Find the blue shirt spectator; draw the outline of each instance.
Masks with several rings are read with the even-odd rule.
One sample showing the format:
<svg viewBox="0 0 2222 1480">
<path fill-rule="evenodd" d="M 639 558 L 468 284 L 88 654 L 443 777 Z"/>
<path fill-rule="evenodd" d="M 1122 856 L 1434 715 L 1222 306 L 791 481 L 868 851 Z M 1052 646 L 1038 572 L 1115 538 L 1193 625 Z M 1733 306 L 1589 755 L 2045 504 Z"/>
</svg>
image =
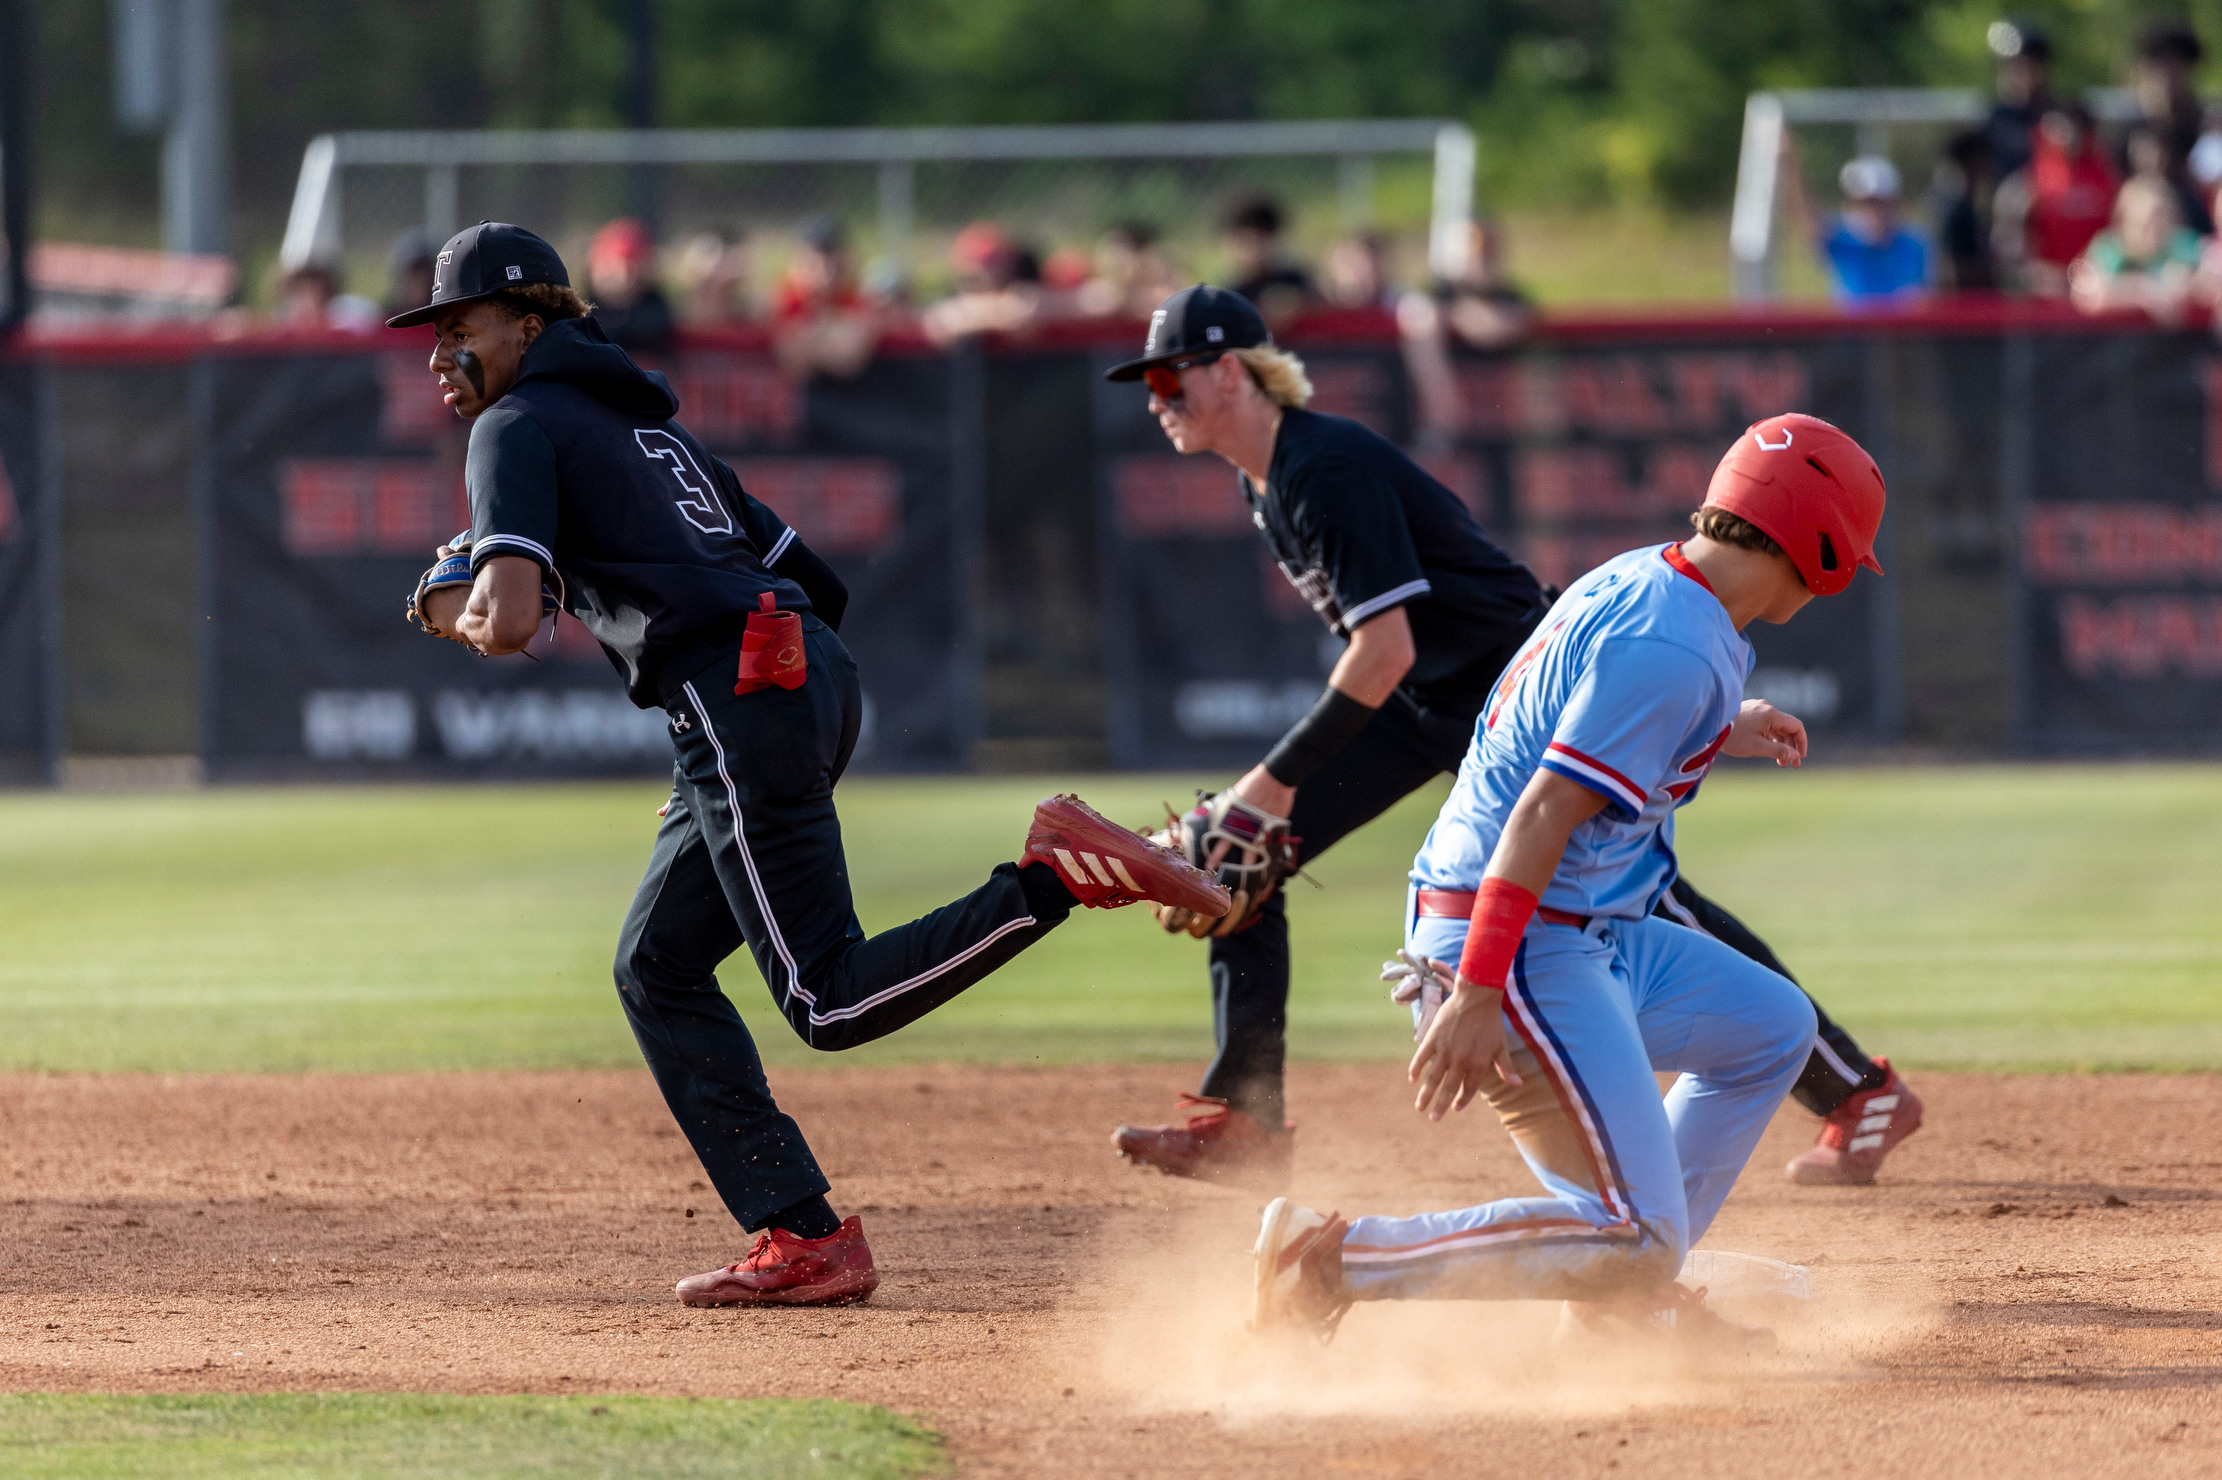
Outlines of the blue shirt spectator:
<svg viewBox="0 0 2222 1480">
<path fill-rule="evenodd" d="M 1890 161 L 1879 156 L 1859 156 L 1844 164 L 1838 178 L 1844 205 L 1831 230 L 1811 237 L 1831 272 L 1834 297 L 1840 307 L 1853 310 L 1907 303 L 1925 296 L 1931 284 L 1930 249 L 1924 240 L 1906 227 L 1899 213 L 1900 176 Z M 1789 184 L 1793 213 L 1805 223 L 1813 220 L 1791 157 Z"/>
<path fill-rule="evenodd" d="M 1899 300 L 1922 293 L 1929 285 L 1929 249 L 1923 240 L 1901 224 L 1892 221 L 1889 235 L 1873 241 L 1849 217 L 1840 217 L 1836 229 L 1821 241 L 1821 250 L 1832 271 L 1836 298 L 1847 307 Z"/>
</svg>

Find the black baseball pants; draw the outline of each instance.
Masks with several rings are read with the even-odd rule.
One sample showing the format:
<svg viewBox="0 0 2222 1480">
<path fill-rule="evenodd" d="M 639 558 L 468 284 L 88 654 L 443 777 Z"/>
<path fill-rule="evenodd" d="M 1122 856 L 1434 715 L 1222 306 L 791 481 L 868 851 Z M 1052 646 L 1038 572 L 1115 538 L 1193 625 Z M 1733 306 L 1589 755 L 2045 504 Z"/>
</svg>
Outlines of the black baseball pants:
<svg viewBox="0 0 2222 1480">
<path fill-rule="evenodd" d="M 1400 692 L 1393 694 L 1358 735 L 1298 789 L 1289 827 L 1306 862 L 1440 774 L 1456 774 L 1472 738 L 1474 715 L 1424 711 Z M 1285 885 L 1264 906 L 1254 924 L 1237 934 L 1210 940 L 1209 962 L 1217 1051 L 1199 1093 L 1224 1098 L 1271 1128 L 1283 1124 L 1286 1012 L 1290 974 Z M 1857 1089 L 1878 1086 L 1887 1077 L 1815 1003 L 1820 1025 L 1813 1052 L 1792 1093 L 1805 1107 L 1825 1116 Z M 1656 912 L 1708 933 L 1774 971 L 1790 976 L 1769 947 L 1737 919 L 1678 878 Z"/>
<path fill-rule="evenodd" d="M 774 1104 L 753 1039 L 714 975 L 721 962 L 746 943 L 781 1011 L 803 1041 L 823 1051 L 849 1048 L 895 1032 L 982 979 L 1059 924 L 1070 904 L 1030 892 L 1015 863 L 1000 864 L 977 891 L 910 923 L 867 938 L 855 916 L 832 792 L 858 740 L 862 701 L 855 664 L 834 632 L 806 616 L 807 682 L 800 688 L 733 695 L 733 664 L 723 660 L 682 687 L 667 703 L 676 754 L 674 793 L 624 926 L 614 968 L 621 1003 L 658 1086 L 721 1197 L 743 1228 L 756 1229 L 781 1210 L 829 1188 L 796 1123 Z"/>
</svg>

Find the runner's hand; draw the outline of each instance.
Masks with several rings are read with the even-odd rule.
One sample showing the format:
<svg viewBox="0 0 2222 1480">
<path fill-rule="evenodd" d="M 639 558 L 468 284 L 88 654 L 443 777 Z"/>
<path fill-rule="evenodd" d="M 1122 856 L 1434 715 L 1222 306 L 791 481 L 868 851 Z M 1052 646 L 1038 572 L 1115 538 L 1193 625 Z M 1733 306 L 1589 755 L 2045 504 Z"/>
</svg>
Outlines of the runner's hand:
<svg viewBox="0 0 2222 1480">
<path fill-rule="evenodd" d="M 1807 753 L 1808 737 L 1803 722 L 1764 700 L 1745 700 L 1722 747 L 1722 752 L 1733 757 L 1772 759 L 1779 766 L 1795 768 L 1800 766 Z"/>
<path fill-rule="evenodd" d="M 1483 1089 L 1489 1072 L 1510 1086 L 1523 1082 L 1512 1068 L 1505 1040 L 1501 991 L 1478 986 L 1461 977 L 1422 1041 L 1409 1066 L 1408 1078 L 1419 1086 L 1414 1108 L 1438 1123 L 1447 1110 L 1462 1109 Z"/>
</svg>

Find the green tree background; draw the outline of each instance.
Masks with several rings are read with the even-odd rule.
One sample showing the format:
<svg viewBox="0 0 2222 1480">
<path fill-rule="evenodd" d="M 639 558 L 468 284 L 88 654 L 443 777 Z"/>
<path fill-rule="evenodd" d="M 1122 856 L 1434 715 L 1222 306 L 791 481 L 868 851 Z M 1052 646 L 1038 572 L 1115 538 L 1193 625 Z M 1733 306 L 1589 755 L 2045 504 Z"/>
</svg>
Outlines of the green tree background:
<svg viewBox="0 0 2222 1480">
<path fill-rule="evenodd" d="M 1646 207 L 1679 210 L 1717 206 L 1728 194 L 1744 95 L 1766 85 L 1985 85 L 1984 29 L 2001 11 L 1987 0 L 1093 0 L 657 0 L 659 121 L 676 126 L 982 123 L 1441 115 L 1469 118 L 1481 133 L 1485 196 L 1500 208 Z M 626 85 L 625 0 L 231 0 L 238 242 L 250 252 L 276 239 L 304 142 L 336 128 L 597 125 L 620 121 Z M 138 242 L 156 238 L 157 144 L 113 127 L 109 83 L 109 0 L 43 0 L 38 9 L 42 130 L 39 186 L 49 233 Z M 2193 19 L 2222 55 L 2222 1 L 2031 0 L 2014 8 L 2052 31 L 2063 86 L 2119 80 L 2140 23 L 2161 12 Z"/>
</svg>

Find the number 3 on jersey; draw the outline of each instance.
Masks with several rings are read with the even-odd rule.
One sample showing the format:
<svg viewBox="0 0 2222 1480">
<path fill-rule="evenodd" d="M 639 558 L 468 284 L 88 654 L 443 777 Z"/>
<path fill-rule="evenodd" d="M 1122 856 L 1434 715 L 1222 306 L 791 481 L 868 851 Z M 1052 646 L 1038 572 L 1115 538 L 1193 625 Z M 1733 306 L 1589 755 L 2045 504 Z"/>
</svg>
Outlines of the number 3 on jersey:
<svg viewBox="0 0 2222 1480">
<path fill-rule="evenodd" d="M 683 492 L 675 501 L 679 512 L 700 531 L 713 534 L 731 534 L 735 526 L 718 497 L 711 479 L 704 474 L 684 444 L 668 432 L 655 429 L 638 429 L 635 433 L 637 443 L 647 458 L 664 463 Z"/>
</svg>

